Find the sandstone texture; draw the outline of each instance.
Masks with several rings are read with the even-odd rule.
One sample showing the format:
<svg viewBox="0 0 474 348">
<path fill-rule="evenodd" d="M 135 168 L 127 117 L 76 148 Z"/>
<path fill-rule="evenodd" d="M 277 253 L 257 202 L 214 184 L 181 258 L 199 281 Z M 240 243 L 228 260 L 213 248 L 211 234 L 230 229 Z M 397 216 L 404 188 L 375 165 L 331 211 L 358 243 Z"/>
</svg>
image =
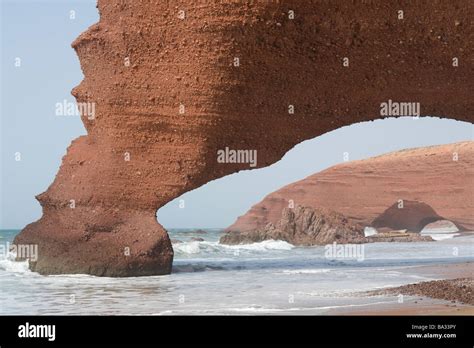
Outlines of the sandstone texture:
<svg viewBox="0 0 474 348">
<path fill-rule="evenodd" d="M 264 241 L 265 240 L 282 240 L 297 246 L 325 245 L 334 242 L 342 244 L 351 243 L 392 242 L 405 242 L 432 241 L 433 239 L 428 236 L 422 236 L 416 232 L 408 231 L 407 229 L 399 230 L 394 230 L 387 227 L 381 227 L 376 235 L 364 237 L 364 226 L 360 224 L 350 220 L 339 213 L 325 209 L 316 209 L 309 207 L 296 206 L 295 208 L 284 208 L 281 217 L 275 225 L 270 222 L 263 228 L 245 231 L 229 231 L 221 237 L 220 243 L 233 245 L 238 244 L 246 244 Z"/>
<path fill-rule="evenodd" d="M 366 226 L 385 227 L 390 230 L 407 229 L 413 232 L 418 232 L 427 224 L 437 219 L 453 221 L 461 229 L 474 230 L 474 141 L 399 151 L 360 161 L 345 162 L 286 186 L 270 194 L 252 208 L 226 230 L 231 231 L 249 231 L 261 229 L 269 223 L 275 224 L 280 217 L 282 210 L 289 205 L 290 200 L 294 204 L 337 211 L 353 222 Z M 403 200 L 405 209 L 398 209 L 398 200 Z"/>
<path fill-rule="evenodd" d="M 173 252 L 166 230 L 155 220 L 156 210 L 171 200 L 216 178 L 249 168 L 247 163 L 218 163 L 216 153 L 224 148 L 257 150 L 259 167 L 268 166 L 281 158 L 284 153 L 300 142 L 346 125 L 380 118 L 380 104 L 389 100 L 419 102 L 422 115 L 432 115 L 473 122 L 474 68 L 471 57 L 471 45 L 474 39 L 471 23 L 474 13 L 474 3 L 462 0 L 381 2 L 317 1 L 219 1 L 98 0 L 100 20 L 73 42 L 85 79 L 72 91 L 78 102 L 96 103 L 95 117 L 81 116 L 88 134 L 73 141 L 51 186 L 37 198 L 43 209 L 42 218 L 26 227 L 16 238 L 15 243 L 39 245 L 39 258 L 30 268 L 43 274 L 80 273 L 108 276 L 167 274 L 171 271 Z M 375 178 L 369 169 L 356 175 L 361 180 Z M 380 204 L 368 204 L 369 216 L 374 217 Z M 429 178 L 442 176 L 437 169 L 422 173 Z M 348 186 L 344 178 L 334 179 L 332 185 Z M 445 217 L 451 214 L 423 199 Z M 443 193 L 449 187 L 443 181 L 437 184 Z M 343 212 L 350 212 L 347 202 L 339 206 Z M 404 10 L 404 19 L 397 19 L 400 8 Z M 459 66 L 453 67 L 453 56 L 458 58 Z M 349 58 L 349 66 L 343 66 L 344 57 Z M 467 166 L 461 154 L 460 166 Z M 295 113 L 289 113 L 291 104 Z"/>
<path fill-rule="evenodd" d="M 363 227 L 352 223 L 342 215 L 333 211 L 327 211 L 320 209 L 315 209 L 308 207 L 296 206 L 294 209 L 288 208 L 283 209 L 282 216 L 275 226 L 271 222 L 262 229 L 244 232 L 230 231 L 221 237 L 220 243 L 227 244 L 246 244 L 270 239 L 277 240 L 283 240 L 295 245 L 322 245 L 334 242 L 343 243 L 359 243 L 366 242 L 363 231 Z"/>
</svg>

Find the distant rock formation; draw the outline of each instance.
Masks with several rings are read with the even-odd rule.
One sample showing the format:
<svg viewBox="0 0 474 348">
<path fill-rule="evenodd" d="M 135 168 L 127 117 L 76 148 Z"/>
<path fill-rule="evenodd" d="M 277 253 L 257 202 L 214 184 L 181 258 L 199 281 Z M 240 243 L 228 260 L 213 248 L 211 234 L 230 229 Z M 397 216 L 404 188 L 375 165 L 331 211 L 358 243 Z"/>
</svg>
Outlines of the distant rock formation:
<svg viewBox="0 0 474 348">
<path fill-rule="evenodd" d="M 427 236 L 421 236 L 417 233 L 413 233 L 408 231 L 393 231 L 385 229 L 382 233 L 378 233 L 369 237 L 365 237 L 362 225 L 352 222 L 341 214 L 336 212 L 323 209 L 316 209 L 309 207 L 298 206 L 294 208 L 284 208 L 280 220 L 275 224 L 269 223 L 262 229 L 258 229 L 244 232 L 234 231 L 229 231 L 221 237 L 220 243 L 225 244 L 246 244 L 258 242 L 271 239 L 276 240 L 282 240 L 297 246 L 323 245 L 335 242 L 342 244 L 351 243 L 394 242 L 432 241 L 431 237 Z"/>
<path fill-rule="evenodd" d="M 379 228 L 376 234 L 371 235 L 366 238 L 368 242 L 412 242 L 431 241 L 435 241 L 432 237 L 428 235 L 421 235 L 420 233 L 414 232 L 404 229 L 398 230 L 394 230 L 387 228 Z"/>
<path fill-rule="evenodd" d="M 293 209 L 287 208 L 283 209 L 281 219 L 274 225 L 270 223 L 262 229 L 244 232 L 232 231 L 227 233 L 221 237 L 220 243 L 225 244 L 244 244 L 263 241 L 271 239 L 276 240 L 282 240 L 294 245 L 322 245 L 334 242 L 345 243 L 358 243 L 365 242 L 363 227 L 352 223 L 342 215 L 336 212 L 319 209 L 315 209 L 308 207 L 297 206 Z"/>
<path fill-rule="evenodd" d="M 416 201 L 405 200 L 401 200 L 395 203 L 387 209 L 372 222 L 370 226 L 377 228 L 388 228 L 397 230 L 404 229 L 413 232 L 421 232 L 425 226 L 436 221 L 445 220 L 445 219 L 436 213 L 432 207 L 425 203 Z"/>
<path fill-rule="evenodd" d="M 472 66 L 469 62 L 473 35 L 469 24 L 474 14 L 474 4 L 470 1 L 404 1 L 406 20 L 396 18 L 401 6 L 398 2 L 306 1 L 166 1 L 98 0 L 100 21 L 78 37 L 73 46 L 79 56 L 84 79 L 72 92 L 79 103 L 95 103 L 95 115 L 81 115 L 88 134 L 73 141 L 66 154 L 54 182 L 37 198 L 43 209 L 42 218 L 24 228 L 14 243 L 38 245 L 38 261 L 29 263 L 32 269 L 44 274 L 85 273 L 103 276 L 137 276 L 167 274 L 172 270 L 173 250 L 167 232 L 155 219 L 157 209 L 179 196 L 210 181 L 244 169 L 261 168 L 276 162 L 295 144 L 347 125 L 382 118 L 381 105 L 390 102 L 416 101 L 422 109 L 419 116 L 434 115 L 472 122 L 474 113 Z M 217 154 L 224 149 L 251 151 L 257 163 L 239 163 L 233 160 L 219 162 Z M 446 174 L 426 168 L 417 184 Z M 359 185 L 373 176 L 369 170 L 358 174 Z M 367 217 L 375 217 L 382 202 L 377 201 Z M 353 192 L 341 190 L 342 197 L 332 196 L 340 202 Z M 391 185 L 398 180 L 395 176 L 383 183 Z M 259 220 L 262 227 L 272 220 Z M 273 215 L 278 219 L 283 205 Z M 343 203 L 354 206 L 361 202 L 356 201 Z M 453 66 L 454 54 L 460 63 Z M 351 213 L 341 205 L 341 213 Z M 333 177 L 333 186 L 341 180 Z M 466 165 L 461 154 L 460 166 Z M 463 170 L 454 166 L 456 174 Z M 400 116 L 398 111 L 388 115 Z M 444 216 L 452 216 L 439 209 Z"/>
<path fill-rule="evenodd" d="M 426 224 L 442 217 L 470 230 L 474 230 L 474 141 L 427 147 L 399 151 L 363 160 L 342 163 L 286 186 L 268 195 L 226 230 L 243 232 L 262 229 L 270 223 L 275 225 L 280 218 L 282 210 L 291 203 L 317 209 L 323 208 L 338 212 L 355 223 L 365 226 L 371 226 L 374 219 L 377 226 L 383 221 L 387 221 L 389 212 L 405 214 L 413 211 L 413 216 L 407 216 L 408 220 L 404 219 L 408 224 L 399 225 L 396 221 L 390 220 L 389 229 L 407 229 L 418 232 L 422 224 Z M 400 199 L 404 200 L 408 210 L 395 211 L 391 209 L 382 217 L 376 220 L 389 207 Z M 424 202 L 416 206 L 416 213 L 410 201 Z"/>
</svg>

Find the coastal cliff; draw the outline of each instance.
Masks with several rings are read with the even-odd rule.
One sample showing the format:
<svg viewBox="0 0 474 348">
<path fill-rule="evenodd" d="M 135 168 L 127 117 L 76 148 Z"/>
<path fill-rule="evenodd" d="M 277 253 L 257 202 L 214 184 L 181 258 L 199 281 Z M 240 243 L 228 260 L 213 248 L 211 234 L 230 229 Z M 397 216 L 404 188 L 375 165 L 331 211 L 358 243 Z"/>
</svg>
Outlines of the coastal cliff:
<svg viewBox="0 0 474 348">
<path fill-rule="evenodd" d="M 72 92 L 79 103 L 95 103 L 95 116 L 81 115 L 88 134 L 74 140 L 68 149 L 53 183 L 37 197 L 43 209 L 42 217 L 24 228 L 14 241 L 18 244 L 37 244 L 39 249 L 39 259 L 30 263 L 31 269 L 43 274 L 84 273 L 102 276 L 134 276 L 169 274 L 174 253 L 167 232 L 156 220 L 155 211 L 171 200 L 214 179 L 242 170 L 265 167 L 277 161 L 296 144 L 343 126 L 401 114 L 381 112 L 381 104 L 393 101 L 417 103 L 420 116 L 432 115 L 473 122 L 474 102 L 472 97 L 474 69 L 469 54 L 474 35 L 469 25 L 474 13 L 474 3 L 462 1 L 375 3 L 361 4 L 345 1 L 164 1 L 98 0 L 100 20 L 73 42 L 85 78 Z M 217 152 L 227 149 L 253 151 L 259 155 L 254 164 L 218 161 Z M 250 223 L 264 224 L 272 218 L 258 212 Z M 366 216 L 374 216 L 380 205 L 368 203 Z M 357 173 L 360 181 L 374 177 L 370 171 Z M 355 202 L 341 206 L 344 212 L 351 212 L 350 206 L 362 202 L 355 196 Z M 342 189 L 340 198 L 344 201 L 352 191 Z M 443 195 L 451 188 L 440 182 L 439 186 Z M 422 174 L 431 177 L 439 178 L 438 170 Z M 241 219 L 237 225 L 248 228 L 249 223 Z M 339 180 L 333 178 L 329 186 L 338 186 Z M 401 7 L 406 15 L 399 19 Z M 459 208 L 440 207 L 440 211 Z M 465 165 L 461 151 L 460 166 Z M 455 57 L 460 64 L 452 65 Z"/>
<path fill-rule="evenodd" d="M 242 232 L 260 230 L 270 223 L 276 224 L 280 218 L 282 210 L 290 205 L 303 205 L 308 207 L 330 209 L 338 212 L 350 220 L 363 226 L 385 227 L 393 229 L 405 228 L 413 232 L 420 232 L 423 227 L 436 220 L 446 219 L 453 222 L 461 229 L 474 230 L 474 141 L 453 144 L 403 150 L 363 160 L 341 163 L 299 181 L 288 185 L 268 195 L 234 223 L 226 230 Z M 399 203 L 403 209 L 398 208 Z"/>
</svg>

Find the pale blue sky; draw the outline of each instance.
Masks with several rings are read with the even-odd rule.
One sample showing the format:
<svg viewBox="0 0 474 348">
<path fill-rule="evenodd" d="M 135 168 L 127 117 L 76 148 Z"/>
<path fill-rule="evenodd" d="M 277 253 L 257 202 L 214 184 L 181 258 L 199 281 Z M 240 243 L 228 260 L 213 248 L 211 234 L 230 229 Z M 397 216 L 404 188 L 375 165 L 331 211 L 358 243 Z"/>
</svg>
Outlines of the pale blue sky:
<svg viewBox="0 0 474 348">
<path fill-rule="evenodd" d="M 10 1 L 0 0 L 2 4 L 1 25 L 1 157 L 1 175 L 0 228 L 20 228 L 41 217 L 41 208 L 34 196 L 44 191 L 53 180 L 67 147 L 73 138 L 86 133 L 79 116 L 59 117 L 55 115 L 55 104 L 64 100 L 75 101 L 69 91 L 83 79 L 78 59 L 70 44 L 81 32 L 99 19 L 94 1 Z M 405 148 L 472 140 L 474 128 L 472 124 L 437 118 L 423 118 L 416 120 L 405 118 L 370 122 L 343 128 L 300 144 L 287 154 L 281 161 L 267 168 L 242 172 L 214 181 L 179 198 L 185 200 L 185 209 L 179 208 L 177 199 L 159 210 L 159 220 L 166 228 L 185 227 L 226 227 L 271 191 L 342 161 L 344 152 L 349 152 L 351 160 L 363 158 Z M 15 152 L 21 152 L 22 161 L 15 161 Z M 14 66 L 16 57 L 21 58 L 21 67 Z M 75 19 L 69 19 L 71 10 L 75 10 Z"/>
</svg>

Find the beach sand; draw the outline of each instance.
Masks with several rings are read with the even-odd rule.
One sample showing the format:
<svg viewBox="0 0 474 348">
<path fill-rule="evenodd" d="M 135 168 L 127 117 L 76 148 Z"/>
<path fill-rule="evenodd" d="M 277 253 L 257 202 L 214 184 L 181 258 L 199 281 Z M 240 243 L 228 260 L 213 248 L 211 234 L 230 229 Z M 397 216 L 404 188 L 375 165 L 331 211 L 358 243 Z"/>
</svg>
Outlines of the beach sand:
<svg viewBox="0 0 474 348">
<path fill-rule="evenodd" d="M 373 305 L 369 307 L 364 307 L 342 308 L 332 310 L 325 314 L 336 315 L 474 315 L 474 293 L 473 289 L 474 279 L 473 275 L 474 271 L 474 262 L 464 262 L 450 265 L 422 266 L 405 269 L 403 272 L 407 272 L 414 273 L 419 275 L 442 279 L 444 280 L 424 282 L 375 291 L 368 292 L 366 296 L 377 296 L 393 298 L 393 302 Z M 398 303 L 399 294 L 403 294 L 403 301 Z"/>
</svg>

